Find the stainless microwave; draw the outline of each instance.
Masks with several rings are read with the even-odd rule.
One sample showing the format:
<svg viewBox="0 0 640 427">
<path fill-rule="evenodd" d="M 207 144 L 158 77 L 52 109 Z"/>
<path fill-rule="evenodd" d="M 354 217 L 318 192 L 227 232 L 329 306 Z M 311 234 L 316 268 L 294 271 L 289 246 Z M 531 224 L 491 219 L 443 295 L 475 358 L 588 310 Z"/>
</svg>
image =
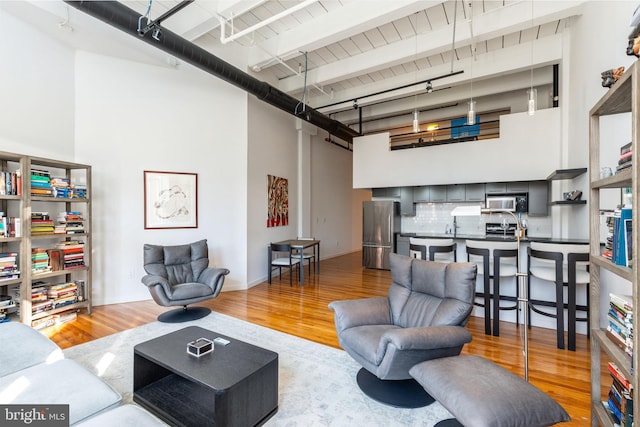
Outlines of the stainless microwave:
<svg viewBox="0 0 640 427">
<path fill-rule="evenodd" d="M 486 197 L 486 209 L 509 211 L 510 212 L 528 212 L 527 195 L 494 195 Z"/>
</svg>

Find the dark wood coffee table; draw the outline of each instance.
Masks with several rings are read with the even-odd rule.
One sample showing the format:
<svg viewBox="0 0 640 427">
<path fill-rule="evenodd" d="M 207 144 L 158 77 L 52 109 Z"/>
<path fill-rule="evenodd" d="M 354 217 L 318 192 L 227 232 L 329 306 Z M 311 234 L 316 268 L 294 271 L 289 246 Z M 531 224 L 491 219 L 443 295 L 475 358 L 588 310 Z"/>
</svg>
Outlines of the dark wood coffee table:
<svg viewBox="0 0 640 427">
<path fill-rule="evenodd" d="M 133 400 L 171 425 L 182 426 L 248 426 L 261 425 L 278 411 L 278 354 L 273 352 L 203 328 L 191 326 L 134 346 L 134 377 Z M 213 352 L 198 358 L 187 353 L 187 343 L 202 337 L 210 339 L 221 337 L 231 341 L 226 347 L 216 344 Z"/>
</svg>

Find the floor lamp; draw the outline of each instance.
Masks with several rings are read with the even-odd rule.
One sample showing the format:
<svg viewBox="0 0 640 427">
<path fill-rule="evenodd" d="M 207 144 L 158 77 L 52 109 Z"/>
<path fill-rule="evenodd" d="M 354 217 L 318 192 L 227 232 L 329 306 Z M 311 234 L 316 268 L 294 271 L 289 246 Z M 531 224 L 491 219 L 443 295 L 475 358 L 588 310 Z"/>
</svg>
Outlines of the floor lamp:
<svg viewBox="0 0 640 427">
<path fill-rule="evenodd" d="M 515 236 L 517 244 L 516 276 L 520 290 L 520 296 L 517 301 L 524 307 L 523 312 L 524 329 L 523 348 L 524 360 L 525 380 L 529 382 L 528 367 L 528 305 L 529 299 L 527 283 L 526 283 L 528 276 L 526 272 L 522 272 L 520 266 L 520 244 L 523 228 L 520 219 L 511 211 L 499 209 L 488 209 L 477 206 L 458 206 L 451 211 L 451 216 L 455 217 L 460 216 L 479 216 L 483 214 L 499 213 L 511 215 L 514 219 L 516 224 Z"/>
</svg>

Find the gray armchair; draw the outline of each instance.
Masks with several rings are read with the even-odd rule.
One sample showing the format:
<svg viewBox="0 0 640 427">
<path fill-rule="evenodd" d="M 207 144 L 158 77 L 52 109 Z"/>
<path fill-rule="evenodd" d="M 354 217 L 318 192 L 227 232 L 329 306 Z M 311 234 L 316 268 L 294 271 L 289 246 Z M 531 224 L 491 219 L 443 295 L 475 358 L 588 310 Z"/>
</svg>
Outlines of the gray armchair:
<svg viewBox="0 0 640 427">
<path fill-rule="evenodd" d="M 225 268 L 209 268 L 208 249 L 206 239 L 189 244 L 172 246 L 164 246 L 148 244 L 144 244 L 144 268 L 147 273 L 142 279 L 142 283 L 147 286 L 152 297 L 157 304 L 168 307 L 179 306 L 184 308 L 166 312 L 157 317 L 160 322 L 174 323 L 199 319 L 209 314 L 211 310 L 205 307 L 195 307 L 187 309 L 188 305 L 217 297 L 223 285 L 225 277 L 230 271 Z"/>
<path fill-rule="evenodd" d="M 336 328 L 340 345 L 351 357 L 363 367 L 358 374 L 357 381 L 363 392 L 378 401 L 400 407 L 421 407 L 434 401 L 409 374 L 409 369 L 420 362 L 437 358 L 459 355 L 465 343 L 471 342 L 471 335 L 465 328 L 473 306 L 477 268 L 474 263 L 445 263 L 421 260 L 391 253 L 390 258 L 392 282 L 387 297 L 381 297 L 331 302 L 328 306 L 334 311 Z"/>
</svg>

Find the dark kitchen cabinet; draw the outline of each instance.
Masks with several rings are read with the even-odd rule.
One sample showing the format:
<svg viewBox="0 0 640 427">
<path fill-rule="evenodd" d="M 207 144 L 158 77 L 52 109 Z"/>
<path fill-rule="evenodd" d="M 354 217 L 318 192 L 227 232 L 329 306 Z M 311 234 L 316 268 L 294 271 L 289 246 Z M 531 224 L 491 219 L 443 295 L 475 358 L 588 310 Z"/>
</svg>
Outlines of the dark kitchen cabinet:
<svg viewBox="0 0 640 427">
<path fill-rule="evenodd" d="M 467 184 L 465 190 L 465 201 L 478 201 L 485 202 L 485 184 Z"/>
<path fill-rule="evenodd" d="M 402 187 L 398 190 L 400 190 L 400 207 L 401 215 L 410 216 L 415 216 L 415 207 L 413 193 L 413 187 Z"/>
<path fill-rule="evenodd" d="M 529 182 L 507 182 L 506 187 L 507 194 L 508 193 L 525 193 L 529 191 Z"/>
<path fill-rule="evenodd" d="M 528 215 L 533 217 L 549 216 L 548 199 L 549 186 L 547 181 L 530 181 L 528 187 Z"/>
<path fill-rule="evenodd" d="M 465 184 L 452 184 L 446 186 L 446 202 L 454 202 L 465 201 Z"/>
<path fill-rule="evenodd" d="M 446 202 L 447 200 L 447 186 L 443 185 L 438 185 L 434 186 L 430 186 L 430 202 Z"/>
<path fill-rule="evenodd" d="M 506 191 L 506 185 L 505 181 L 500 183 L 486 183 L 485 190 L 487 195 L 488 194 L 492 194 L 505 193 Z"/>
<path fill-rule="evenodd" d="M 424 202 L 429 202 L 430 200 L 430 186 L 417 186 L 419 187 L 414 187 L 413 192 L 413 200 L 415 203 Z"/>
<path fill-rule="evenodd" d="M 383 188 L 372 188 L 372 197 L 377 198 L 401 198 L 401 187 L 385 187 Z"/>
<path fill-rule="evenodd" d="M 410 254 L 410 239 L 409 237 L 401 236 L 398 235 L 396 243 L 396 253 L 400 254 L 401 255 L 409 256 Z"/>
</svg>

